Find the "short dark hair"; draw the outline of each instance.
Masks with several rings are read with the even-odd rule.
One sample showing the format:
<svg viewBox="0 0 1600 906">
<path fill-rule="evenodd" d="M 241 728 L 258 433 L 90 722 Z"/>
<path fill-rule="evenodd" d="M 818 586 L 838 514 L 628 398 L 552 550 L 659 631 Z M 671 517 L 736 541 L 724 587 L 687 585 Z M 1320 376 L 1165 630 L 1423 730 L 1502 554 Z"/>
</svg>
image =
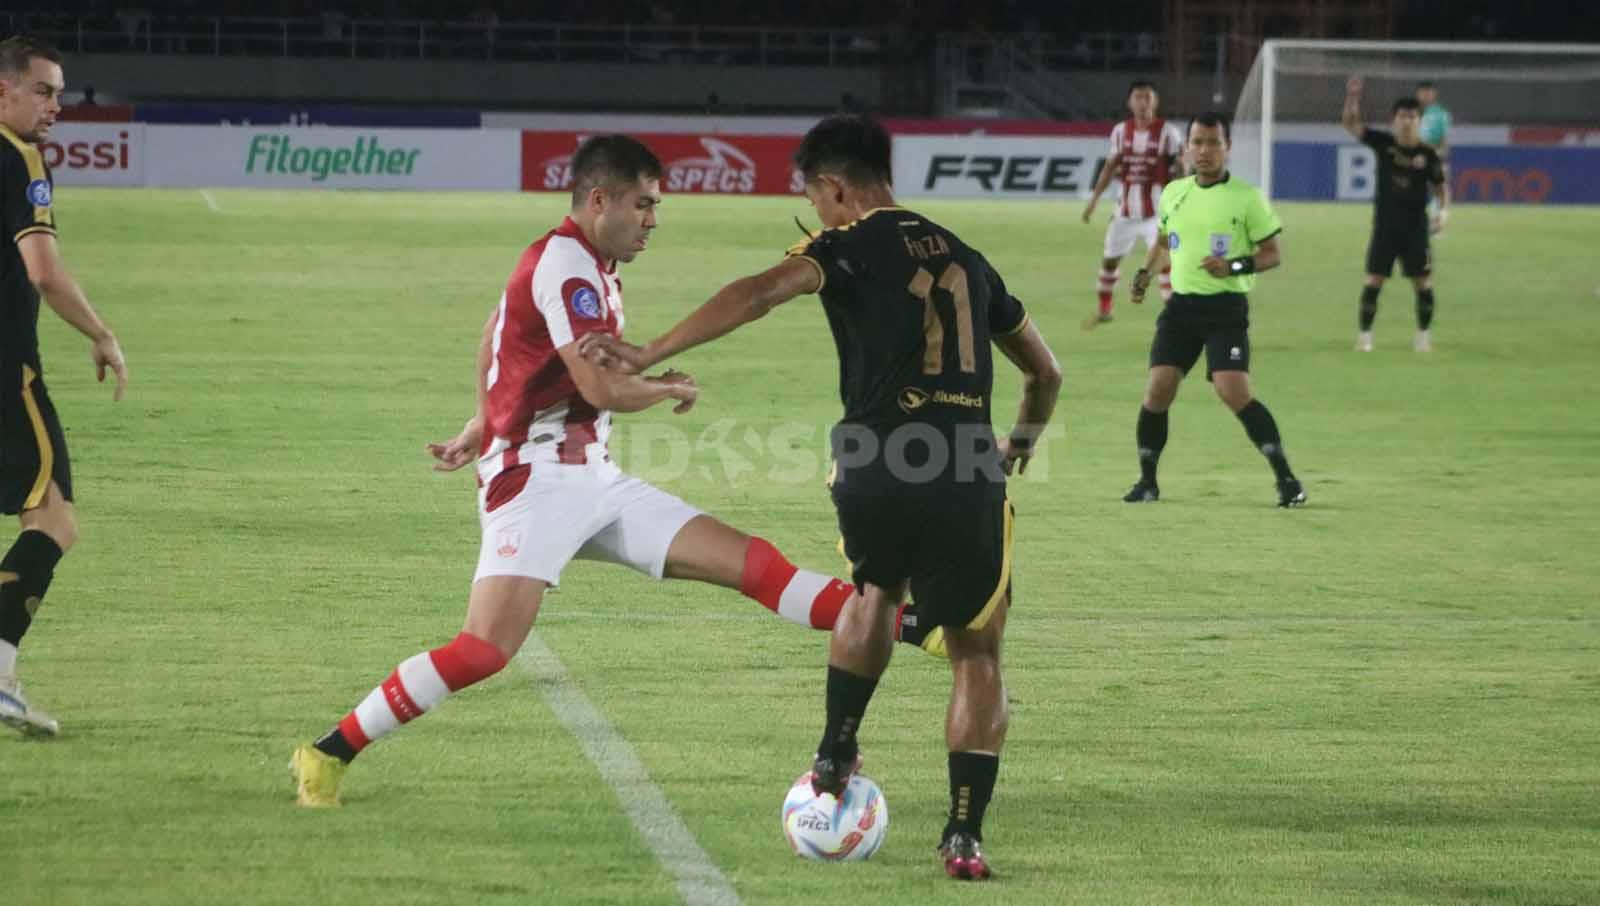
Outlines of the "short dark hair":
<svg viewBox="0 0 1600 906">
<path fill-rule="evenodd" d="M 619 195 L 642 179 L 660 179 L 663 169 L 659 158 L 644 144 L 629 136 L 618 134 L 592 136 L 584 141 L 572 158 L 572 202 L 575 208 L 582 204 L 592 190 L 597 187 L 604 188 L 609 195 Z"/>
<path fill-rule="evenodd" d="M 824 173 L 840 176 L 853 185 L 870 186 L 880 183 L 892 183 L 891 140 L 888 131 L 871 117 L 854 114 L 828 116 L 811 128 L 792 157 L 796 167 L 808 181 Z"/>
<path fill-rule="evenodd" d="M 21 73 L 27 69 L 34 58 L 42 58 L 58 65 L 62 63 L 62 55 L 54 46 L 40 39 L 25 35 L 15 35 L 0 41 L 0 73 L 9 74 Z"/>
<path fill-rule="evenodd" d="M 1148 89 L 1154 93 L 1159 93 L 1158 89 L 1154 82 L 1144 79 L 1139 79 L 1131 82 L 1128 91 L 1129 96 L 1136 91 L 1142 89 Z"/>
<path fill-rule="evenodd" d="M 1397 114 L 1403 110 L 1412 110 L 1421 113 L 1422 109 L 1421 103 L 1415 97 L 1403 97 L 1396 100 L 1393 104 L 1391 110 L 1391 116 Z"/>
<path fill-rule="evenodd" d="M 1419 82 L 1416 86 L 1417 90 L 1428 89 L 1436 89 L 1436 86 L 1434 82 L 1430 80 L 1424 80 Z"/>
<path fill-rule="evenodd" d="M 1200 125 L 1221 128 L 1225 142 L 1231 144 L 1231 125 L 1229 116 L 1225 113 L 1213 110 L 1204 112 L 1196 116 L 1191 120 L 1187 132 L 1191 132 L 1195 125 Z"/>
</svg>

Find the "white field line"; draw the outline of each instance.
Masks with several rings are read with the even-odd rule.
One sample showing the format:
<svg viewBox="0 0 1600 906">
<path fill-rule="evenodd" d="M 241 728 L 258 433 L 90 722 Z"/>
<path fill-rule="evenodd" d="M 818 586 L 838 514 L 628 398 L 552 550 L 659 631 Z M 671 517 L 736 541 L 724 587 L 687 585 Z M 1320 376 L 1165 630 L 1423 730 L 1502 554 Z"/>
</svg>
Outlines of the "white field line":
<svg viewBox="0 0 1600 906">
<path fill-rule="evenodd" d="M 575 738 L 618 799 L 639 835 L 676 883 L 685 906 L 743 906 L 739 896 L 676 813 L 660 788 L 652 781 L 633 748 L 588 699 L 567 672 L 562 662 L 536 633 L 530 634 L 516 658 L 556 716 Z"/>
<path fill-rule="evenodd" d="M 199 192 L 212 212 L 217 213 L 222 213 L 222 209 L 213 196 L 208 190 L 202 189 Z"/>
</svg>

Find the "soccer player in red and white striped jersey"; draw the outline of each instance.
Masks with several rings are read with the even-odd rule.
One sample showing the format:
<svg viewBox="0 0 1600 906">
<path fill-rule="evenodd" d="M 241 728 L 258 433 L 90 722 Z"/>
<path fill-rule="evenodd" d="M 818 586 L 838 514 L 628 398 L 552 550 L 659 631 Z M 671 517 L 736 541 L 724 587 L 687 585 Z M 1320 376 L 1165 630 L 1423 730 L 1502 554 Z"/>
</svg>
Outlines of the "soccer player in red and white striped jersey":
<svg viewBox="0 0 1600 906">
<path fill-rule="evenodd" d="M 660 200 L 661 163 L 647 147 L 626 136 L 610 135 L 587 140 L 573 158 L 573 204 L 570 217 L 524 252 L 486 326 L 478 353 L 478 411 L 454 440 L 428 446 L 440 470 L 451 471 L 475 462 L 482 539 L 464 627 L 450 643 L 409 657 L 322 738 L 296 748 L 291 761 L 301 806 L 337 806 L 338 787 L 348 763 L 367 745 L 431 709 L 449 695 L 497 673 L 520 648 L 532 626 L 547 588 L 558 585 L 563 568 L 574 558 L 618 563 L 655 578 L 690 578 L 738 590 L 789 620 L 828 631 L 856 589 L 846 582 L 795 567 L 770 542 L 744 534 L 618 468 L 607 450 L 613 412 L 636 412 L 672 399 L 679 413 L 688 411 L 698 397 L 694 380 L 676 371 L 649 377 L 599 367 L 577 354 L 577 340 L 594 333 L 620 338 L 625 319 L 618 267 L 645 250 Z M 923 643 L 933 634 L 903 614 L 901 641 Z"/>
<path fill-rule="evenodd" d="M 1112 319 L 1113 290 L 1119 279 L 1119 262 L 1141 239 L 1147 251 L 1158 232 L 1156 214 L 1162 187 L 1183 175 L 1182 155 L 1184 139 L 1177 127 L 1156 115 L 1160 98 L 1152 82 L 1135 80 L 1129 88 L 1128 106 L 1132 116 L 1112 128 L 1109 152 L 1081 218 L 1087 224 L 1114 175 L 1119 182 L 1117 208 L 1107 230 L 1097 287 L 1098 313 L 1084 322 L 1087 330 Z M 1172 294 L 1169 271 L 1160 274 L 1160 290 L 1164 300 Z"/>
</svg>

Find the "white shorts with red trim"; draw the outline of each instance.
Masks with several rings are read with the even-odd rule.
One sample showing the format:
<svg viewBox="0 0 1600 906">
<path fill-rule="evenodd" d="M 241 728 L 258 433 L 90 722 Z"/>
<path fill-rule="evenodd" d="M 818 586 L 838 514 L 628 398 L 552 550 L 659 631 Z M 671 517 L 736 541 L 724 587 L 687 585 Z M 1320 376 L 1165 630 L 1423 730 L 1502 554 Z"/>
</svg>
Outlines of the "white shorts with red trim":
<svg viewBox="0 0 1600 906">
<path fill-rule="evenodd" d="M 1154 217 L 1140 219 L 1119 217 L 1112 218 L 1106 233 L 1104 245 L 1104 258 L 1120 258 L 1132 251 L 1136 243 L 1142 241 L 1147 250 L 1155 243 L 1158 233 L 1158 218 Z"/>
<path fill-rule="evenodd" d="M 522 576 L 558 585 L 562 570 L 573 558 L 616 563 L 658 579 L 663 578 L 669 546 L 683 526 L 702 512 L 674 496 L 626 474 L 609 461 L 580 465 L 537 463 L 530 469 L 525 487 L 491 511 L 486 511 L 487 493 L 480 490 L 479 506 L 482 540 L 475 580 L 490 576 Z"/>
</svg>

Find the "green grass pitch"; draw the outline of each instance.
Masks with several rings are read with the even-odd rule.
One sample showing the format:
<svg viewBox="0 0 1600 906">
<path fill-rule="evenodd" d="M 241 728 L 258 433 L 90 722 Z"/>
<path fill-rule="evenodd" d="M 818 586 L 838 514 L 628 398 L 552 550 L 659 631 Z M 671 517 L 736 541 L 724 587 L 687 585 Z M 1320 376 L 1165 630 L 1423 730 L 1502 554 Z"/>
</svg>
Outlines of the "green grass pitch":
<svg viewBox="0 0 1600 906">
<path fill-rule="evenodd" d="M 743 903 L 1270 904 L 1576 904 L 1600 901 L 1600 424 L 1600 274 L 1591 251 L 1596 214 L 1584 209 L 1463 207 L 1438 245 L 1436 353 L 1411 352 L 1412 291 L 1398 279 L 1383 294 L 1376 353 L 1351 352 L 1368 209 L 1283 204 L 1285 267 L 1263 276 L 1252 299 L 1256 390 L 1275 413 L 1311 506 L 1277 511 L 1269 469 L 1198 375 L 1179 394 L 1157 506 L 1119 503 L 1136 474 L 1132 436 L 1156 305 L 1118 306 L 1116 322 L 1085 335 L 1104 223 L 1079 225 L 1076 205 L 944 203 L 918 206 L 990 256 L 1052 343 L 1067 373 L 1055 436 L 1026 480 L 1017 481 L 1016 597 L 1006 655 L 1014 720 L 986 836 L 1000 879 L 983 893 L 944 880 L 932 851 L 946 802 L 941 722 L 950 682 L 943 662 L 901 650 L 868 715 L 863 747 L 894 812 L 886 846 L 871 863 L 838 867 L 800 862 L 784 846 L 776 813 L 789 780 L 805 768 L 821 721 L 825 636 L 783 622 L 735 593 L 576 563 L 537 627 L 583 690 L 624 736 Z M 69 432 L 83 532 L 23 648 L 22 676 L 67 734 L 47 744 L 0 737 L 0 900 L 10 904 L 681 903 L 677 889 L 527 675 L 514 667 L 374 747 L 353 766 L 342 811 L 297 811 L 284 767 L 292 745 L 323 731 L 404 658 L 457 632 L 478 545 L 470 478 L 430 473 L 422 443 L 450 436 L 470 413 L 475 337 L 518 254 L 564 213 L 557 196 L 213 192 L 104 190 L 66 189 L 57 195 L 66 260 L 124 341 L 134 380 L 123 404 L 92 380 L 84 343 L 47 312 L 42 320 L 46 375 Z M 816 569 L 839 571 L 832 511 L 822 486 L 825 428 L 837 414 L 835 353 L 816 302 L 800 299 L 729 339 L 676 362 L 704 385 L 696 411 L 621 416 L 612 449 L 628 467 Z M 652 337 L 731 278 L 763 268 L 797 237 L 792 215 L 814 222 L 802 201 L 669 197 L 651 250 L 624 271 L 629 336 Z M 994 409 L 1003 429 L 1014 414 L 1018 379 L 1002 366 Z"/>
</svg>

